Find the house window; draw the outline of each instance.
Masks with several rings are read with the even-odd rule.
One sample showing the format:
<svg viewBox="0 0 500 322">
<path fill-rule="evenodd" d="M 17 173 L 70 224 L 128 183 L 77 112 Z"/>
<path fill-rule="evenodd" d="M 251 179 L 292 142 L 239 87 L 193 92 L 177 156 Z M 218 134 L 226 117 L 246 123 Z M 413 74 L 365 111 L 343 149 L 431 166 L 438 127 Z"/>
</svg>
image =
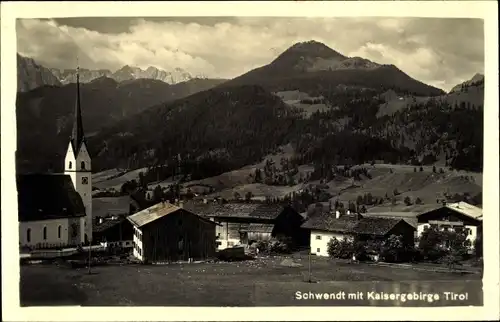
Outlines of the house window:
<svg viewBox="0 0 500 322">
<path fill-rule="evenodd" d="M 69 163 L 68 168 L 71 169 L 72 169 L 72 161 L 69 161 Z"/>
<path fill-rule="evenodd" d="M 43 230 L 43 239 L 46 240 L 47 238 L 47 227 L 44 227 Z"/>
<path fill-rule="evenodd" d="M 317 253 L 320 253 L 320 248 L 317 248 Z"/>
<path fill-rule="evenodd" d="M 31 230 L 29 227 L 27 230 L 27 241 L 28 243 L 31 242 Z"/>
<path fill-rule="evenodd" d="M 85 170 L 85 163 L 83 160 L 81 163 L 81 169 L 84 170 Z"/>
<path fill-rule="evenodd" d="M 58 237 L 60 240 L 61 236 L 61 232 L 62 228 L 60 224 L 58 227 Z"/>
<path fill-rule="evenodd" d="M 316 235 L 316 240 L 321 240 L 321 236 L 320 235 Z"/>
</svg>

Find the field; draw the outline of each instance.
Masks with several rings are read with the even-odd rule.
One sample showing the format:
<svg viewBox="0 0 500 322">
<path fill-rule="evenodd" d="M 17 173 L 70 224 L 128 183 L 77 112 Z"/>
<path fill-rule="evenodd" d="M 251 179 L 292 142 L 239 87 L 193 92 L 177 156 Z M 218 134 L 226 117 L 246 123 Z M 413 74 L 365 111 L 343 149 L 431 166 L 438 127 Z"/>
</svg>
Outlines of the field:
<svg viewBox="0 0 500 322">
<path fill-rule="evenodd" d="M 358 196 L 370 193 L 375 198 L 393 197 L 394 189 L 398 190 L 395 204 L 388 200 L 375 207 L 367 207 L 369 212 L 412 212 L 416 213 L 423 212 L 436 207 L 438 199 L 442 198 L 446 195 L 451 195 L 468 193 L 473 197 L 482 191 L 482 173 L 451 170 L 440 166 L 436 166 L 437 173 L 433 172 L 432 166 L 417 167 L 406 165 L 377 164 L 373 165 L 367 164 L 359 165 L 368 169 L 371 179 L 367 178 L 354 181 L 350 178 L 338 177 L 328 183 L 328 191 L 332 196 L 331 201 L 340 200 L 346 205 L 351 201 L 355 202 Z M 250 191 L 255 200 L 263 200 L 266 196 L 273 197 L 282 197 L 305 188 L 309 184 L 319 183 L 319 181 L 289 186 L 273 186 L 260 183 L 254 183 L 252 176 L 257 168 L 263 169 L 266 160 L 271 160 L 279 168 L 281 158 L 290 158 L 295 153 L 290 145 L 281 147 L 281 152 L 269 155 L 260 163 L 248 166 L 213 177 L 183 183 L 183 192 L 189 187 L 192 192 L 199 194 L 207 193 L 211 187 L 214 192 L 207 197 L 219 196 L 228 199 L 234 198 L 235 191 L 239 193 L 242 198 Z M 140 169 L 125 173 L 124 175 L 106 180 L 106 174 L 94 174 L 97 187 L 114 187 L 118 189 L 126 180 L 137 179 Z M 310 165 L 302 165 L 298 167 L 299 172 L 296 176 L 296 183 L 300 174 L 304 177 L 315 169 Z M 159 184 L 164 187 L 172 183 L 171 178 L 162 182 L 151 184 L 150 189 Z M 411 199 L 411 205 L 406 205 L 404 200 L 407 196 Z M 417 197 L 421 200 L 422 204 L 416 204 Z M 444 173 L 439 173 L 441 168 Z"/>
<path fill-rule="evenodd" d="M 446 272 L 442 273 L 404 268 L 376 266 L 362 263 L 352 264 L 313 256 L 311 263 L 312 278 L 317 284 L 307 283 L 308 271 L 307 256 L 296 254 L 293 259 L 273 258 L 264 258 L 241 262 L 232 262 L 179 264 L 143 266 L 145 265 L 107 266 L 94 267 L 90 276 L 86 268 L 80 270 L 47 265 L 21 266 L 21 305 L 26 306 L 53 305 L 77 305 L 100 306 L 130 305 L 167 306 L 243 306 L 266 305 L 290 305 L 283 296 L 312 285 L 321 286 L 340 281 L 352 286 L 351 282 L 376 281 L 411 283 L 411 281 L 426 281 L 430 284 L 434 281 L 450 281 L 480 280 L 480 274 L 470 274 Z"/>
</svg>

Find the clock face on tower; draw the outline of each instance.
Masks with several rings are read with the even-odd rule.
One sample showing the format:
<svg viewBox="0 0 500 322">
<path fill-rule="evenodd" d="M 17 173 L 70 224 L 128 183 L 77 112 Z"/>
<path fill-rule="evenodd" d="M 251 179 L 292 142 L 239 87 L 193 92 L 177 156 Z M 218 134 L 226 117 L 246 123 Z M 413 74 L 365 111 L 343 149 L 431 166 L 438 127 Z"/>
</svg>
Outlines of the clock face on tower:
<svg viewBox="0 0 500 322">
<path fill-rule="evenodd" d="M 81 182 L 81 183 L 86 185 L 87 183 L 88 185 L 88 177 L 82 177 Z"/>
</svg>

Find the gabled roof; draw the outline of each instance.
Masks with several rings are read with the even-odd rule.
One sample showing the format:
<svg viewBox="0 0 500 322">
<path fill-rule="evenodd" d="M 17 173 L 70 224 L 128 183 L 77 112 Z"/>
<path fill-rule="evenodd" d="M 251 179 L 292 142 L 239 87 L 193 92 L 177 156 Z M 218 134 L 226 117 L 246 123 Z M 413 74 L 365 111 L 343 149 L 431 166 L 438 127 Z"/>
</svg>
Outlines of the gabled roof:
<svg viewBox="0 0 500 322">
<path fill-rule="evenodd" d="M 337 219 L 334 217 L 326 215 L 312 218 L 302 225 L 302 228 L 313 230 L 318 230 L 351 234 L 357 234 L 379 236 L 384 236 L 392 230 L 400 221 L 405 221 L 402 219 L 375 217 L 363 217 L 357 220 L 355 216 L 343 216 Z M 409 224 L 410 227 L 415 228 Z"/>
<path fill-rule="evenodd" d="M 141 227 L 166 216 L 177 212 L 184 209 L 169 203 L 161 203 L 161 202 L 157 204 L 136 213 L 127 217 L 127 218 L 133 225 L 137 227 Z M 204 221 L 209 222 L 215 225 L 215 222 L 212 221 L 195 214 L 185 208 L 184 210 L 199 218 Z"/>
<path fill-rule="evenodd" d="M 465 202 L 459 202 L 455 203 L 447 204 L 445 207 L 452 210 L 460 213 L 474 219 L 478 220 L 482 220 L 482 209 L 473 205 L 469 204 Z"/>
<path fill-rule="evenodd" d="M 366 217 L 360 220 L 359 220 L 357 224 L 353 227 L 353 232 L 357 234 L 369 235 L 380 236 L 384 236 L 388 233 L 399 223 L 405 220 L 401 219 L 390 218 L 372 217 Z M 409 227 L 415 228 L 409 224 L 407 223 Z"/>
<path fill-rule="evenodd" d="M 103 232 L 123 222 L 128 222 L 125 217 L 121 217 L 123 218 L 113 219 L 108 219 L 104 220 L 101 224 L 93 222 L 93 232 Z"/>
<path fill-rule="evenodd" d="M 351 232 L 356 222 L 354 218 L 350 216 L 343 216 L 337 219 L 333 216 L 329 214 L 323 214 L 312 217 L 304 223 L 301 227 L 306 229 L 317 230 L 329 231 L 334 232 Z"/>
<path fill-rule="evenodd" d="M 482 209 L 473 205 L 469 204 L 465 202 L 461 201 L 461 202 L 454 203 L 450 203 L 443 206 L 437 207 L 434 209 L 418 214 L 417 217 L 419 217 L 432 211 L 445 208 L 461 214 L 466 216 L 475 220 L 482 221 Z"/>
<path fill-rule="evenodd" d="M 244 218 L 265 219 L 273 220 L 277 218 L 283 210 L 283 206 L 274 204 L 246 203 L 233 203 L 219 204 L 188 202 L 183 204 L 182 208 L 206 217 Z"/>
<path fill-rule="evenodd" d="M 419 213 L 411 212 L 383 212 L 379 213 L 364 213 L 363 216 L 367 218 L 370 217 L 389 218 L 394 219 L 398 219 L 396 220 L 402 219 L 407 223 L 416 228 L 418 225 L 417 214 Z"/>
<path fill-rule="evenodd" d="M 69 175 L 57 174 L 27 174 L 23 175 L 17 175 L 18 209 L 18 220 L 22 222 L 29 221 L 43 220 L 73 217 L 80 217 L 85 215 L 85 208 L 81 198 L 74 188 L 73 183 Z"/>
<path fill-rule="evenodd" d="M 273 224 L 264 224 L 250 223 L 248 226 L 240 229 L 241 232 L 246 232 L 265 233 L 272 233 L 274 226 Z"/>
</svg>

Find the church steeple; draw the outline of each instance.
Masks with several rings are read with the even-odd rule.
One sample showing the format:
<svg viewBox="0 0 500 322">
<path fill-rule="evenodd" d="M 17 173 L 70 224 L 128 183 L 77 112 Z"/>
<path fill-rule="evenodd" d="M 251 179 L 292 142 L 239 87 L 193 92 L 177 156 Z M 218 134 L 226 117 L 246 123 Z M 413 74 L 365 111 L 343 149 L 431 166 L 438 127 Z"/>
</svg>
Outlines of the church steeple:
<svg viewBox="0 0 500 322">
<path fill-rule="evenodd" d="M 77 81 L 76 85 L 77 89 L 75 107 L 75 111 L 73 127 L 71 140 L 73 148 L 75 155 L 78 155 L 81 145 L 85 140 L 82 117 L 81 114 L 80 91 L 79 74 L 79 65 L 77 68 Z"/>
</svg>

